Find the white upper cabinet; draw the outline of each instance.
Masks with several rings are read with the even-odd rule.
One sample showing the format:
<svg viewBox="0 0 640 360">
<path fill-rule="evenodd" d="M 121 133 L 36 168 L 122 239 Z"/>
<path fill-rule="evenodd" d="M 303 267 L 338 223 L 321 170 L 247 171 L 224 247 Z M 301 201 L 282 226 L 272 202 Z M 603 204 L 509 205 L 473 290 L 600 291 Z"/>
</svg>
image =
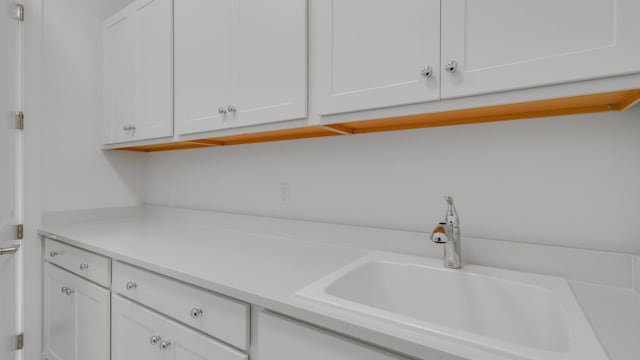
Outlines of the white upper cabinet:
<svg viewBox="0 0 640 360">
<path fill-rule="evenodd" d="M 177 134 L 185 134 L 302 118 L 307 115 L 307 0 L 175 0 L 175 106 Z"/>
<path fill-rule="evenodd" d="M 138 0 L 106 21 L 103 28 L 104 37 L 105 125 L 105 143 L 114 143 L 171 136 L 173 132 L 173 83 L 172 10 L 173 4 L 172 0 Z"/>
<path fill-rule="evenodd" d="M 318 92 L 319 113 L 331 114 L 438 100 L 440 96 L 440 0 L 411 0 L 389 1 L 351 0 L 324 0 L 315 2 L 312 11 L 314 19 L 313 27 L 316 52 L 314 62 Z"/>
<path fill-rule="evenodd" d="M 136 122 L 135 83 L 135 64 L 132 60 L 132 55 L 135 50 L 135 40 L 131 35 L 135 30 L 135 21 L 128 12 L 122 12 L 111 18 L 105 25 L 103 31 L 104 53 L 103 57 L 104 65 L 104 143 L 117 143 L 133 139 L 133 133 L 124 129 Z"/>
<path fill-rule="evenodd" d="M 226 118 L 227 108 L 230 104 L 229 86 L 230 80 L 230 16 L 231 0 L 176 0 L 174 13 L 175 33 L 175 108 L 176 132 L 182 134 L 200 132 L 222 127 Z"/>
<path fill-rule="evenodd" d="M 637 16 L 640 12 L 640 0 L 538 0 L 534 1 L 492 0 L 442 0 L 442 98 L 449 98 L 588 79 L 636 72 L 640 70 L 640 44 L 638 37 L 640 26 Z M 458 65 L 454 72 L 448 72 L 443 68 L 451 61 L 455 61 Z"/>
</svg>

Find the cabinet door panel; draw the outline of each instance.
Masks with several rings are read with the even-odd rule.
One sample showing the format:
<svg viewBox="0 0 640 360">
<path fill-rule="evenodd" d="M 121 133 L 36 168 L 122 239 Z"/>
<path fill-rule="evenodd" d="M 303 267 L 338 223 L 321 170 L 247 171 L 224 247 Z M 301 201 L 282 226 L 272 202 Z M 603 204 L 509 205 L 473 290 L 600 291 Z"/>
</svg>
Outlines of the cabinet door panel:
<svg viewBox="0 0 640 360">
<path fill-rule="evenodd" d="M 77 332 L 76 321 L 76 302 L 74 296 L 69 296 L 61 291 L 62 287 L 71 287 L 69 276 L 61 270 L 49 264 L 45 264 L 44 297 L 44 348 L 45 356 L 50 360 L 72 360 L 77 359 L 76 348 L 76 336 Z"/>
<path fill-rule="evenodd" d="M 227 116 L 218 112 L 219 107 L 226 108 L 230 103 L 229 89 L 230 55 L 230 0 L 176 0 L 174 11 L 175 71 L 175 124 L 177 133 L 184 134 L 206 131 L 222 127 Z"/>
<path fill-rule="evenodd" d="M 633 0 L 549 0 L 527 1 L 493 0 L 450 0 L 442 2 L 442 64 L 454 59 L 458 64 L 458 69 L 452 74 L 442 72 L 442 97 L 446 98 L 507 90 L 622 74 L 640 71 L 640 49 L 636 35 L 640 30 L 640 24 L 633 14 L 640 12 L 640 2 Z"/>
<path fill-rule="evenodd" d="M 163 359 L 163 355 L 158 345 L 152 345 L 150 341 L 152 336 L 163 336 L 164 319 L 155 313 L 140 306 L 117 296 L 112 296 L 112 360 L 156 360 Z"/>
<path fill-rule="evenodd" d="M 242 126 L 301 118 L 306 117 L 307 110 L 307 0 L 241 0 L 233 2 L 232 17 L 235 21 L 232 24 L 231 58 L 231 102 L 237 109 L 237 113 L 230 113 L 228 126 Z"/>
<path fill-rule="evenodd" d="M 315 22 L 312 27 L 316 32 L 312 40 L 316 42 L 316 62 L 317 71 L 315 79 L 318 84 L 319 110 L 320 114 L 328 114 L 439 100 L 438 70 L 440 66 L 440 0 L 371 1 L 367 0 L 328 0 L 315 2 L 311 12 Z M 434 71 L 430 78 L 422 76 L 422 68 L 430 65 Z"/>
<path fill-rule="evenodd" d="M 81 359 L 110 360 L 110 314 L 109 291 L 99 286 L 47 263 L 45 267 L 45 353 L 49 359 L 66 360 Z M 66 293 L 62 291 L 63 287 L 69 289 Z"/>
<path fill-rule="evenodd" d="M 165 324 L 165 336 L 171 343 L 169 350 L 168 360 L 247 360 L 248 356 L 221 343 L 213 339 L 198 333 L 168 319 Z"/>
<path fill-rule="evenodd" d="M 136 23 L 136 76 L 137 118 L 135 136 L 136 140 L 169 136 L 173 134 L 172 60 L 173 56 L 172 40 L 172 0 L 151 0 L 136 3 L 135 11 Z"/>
<path fill-rule="evenodd" d="M 134 18 L 128 13 L 122 13 L 109 20 L 104 29 L 103 35 L 104 57 L 104 120 L 105 132 L 104 139 L 105 143 L 115 143 L 132 140 L 134 133 L 123 128 L 136 122 L 135 71 L 135 40 L 133 36 L 135 29 Z"/>
</svg>

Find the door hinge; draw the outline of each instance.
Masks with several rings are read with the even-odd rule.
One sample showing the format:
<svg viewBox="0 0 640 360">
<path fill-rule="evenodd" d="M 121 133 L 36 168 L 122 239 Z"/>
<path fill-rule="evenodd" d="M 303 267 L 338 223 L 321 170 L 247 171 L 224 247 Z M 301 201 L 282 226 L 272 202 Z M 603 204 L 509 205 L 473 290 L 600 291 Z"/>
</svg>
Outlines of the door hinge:
<svg viewBox="0 0 640 360">
<path fill-rule="evenodd" d="M 20 334 L 18 334 L 15 339 L 15 350 L 22 350 L 24 347 L 24 334 L 22 333 Z"/>
<path fill-rule="evenodd" d="M 22 4 L 16 4 L 17 7 L 16 12 L 16 16 L 19 21 L 23 22 L 25 14 L 23 13 L 25 12 L 24 7 Z"/>
<path fill-rule="evenodd" d="M 22 240 L 24 236 L 24 228 L 23 224 L 19 224 L 18 226 L 17 224 L 16 236 L 18 240 Z"/>
<path fill-rule="evenodd" d="M 21 111 L 16 114 L 17 119 L 16 128 L 20 130 L 23 130 L 24 128 L 24 113 Z"/>
</svg>

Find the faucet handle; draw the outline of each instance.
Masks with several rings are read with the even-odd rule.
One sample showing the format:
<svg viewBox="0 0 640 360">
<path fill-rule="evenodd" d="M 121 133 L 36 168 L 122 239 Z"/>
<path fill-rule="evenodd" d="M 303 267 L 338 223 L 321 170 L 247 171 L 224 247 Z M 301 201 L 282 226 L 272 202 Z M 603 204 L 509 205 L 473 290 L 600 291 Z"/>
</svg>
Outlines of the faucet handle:
<svg viewBox="0 0 640 360">
<path fill-rule="evenodd" d="M 445 196 L 445 199 L 449 206 L 454 206 L 453 201 L 453 200 L 452 196 L 448 195 L 450 196 Z"/>
<path fill-rule="evenodd" d="M 452 196 L 446 196 L 445 199 L 447 201 L 448 207 L 447 212 L 446 210 L 445 221 L 446 223 L 451 225 L 454 227 L 458 227 L 459 225 L 459 217 L 457 211 L 453 202 L 453 200 Z"/>
</svg>

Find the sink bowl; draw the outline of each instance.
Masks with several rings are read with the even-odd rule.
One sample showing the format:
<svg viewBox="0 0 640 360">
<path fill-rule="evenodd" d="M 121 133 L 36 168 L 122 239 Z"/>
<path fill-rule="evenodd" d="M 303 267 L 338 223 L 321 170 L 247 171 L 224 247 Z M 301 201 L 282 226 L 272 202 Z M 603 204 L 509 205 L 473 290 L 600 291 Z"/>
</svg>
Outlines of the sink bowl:
<svg viewBox="0 0 640 360">
<path fill-rule="evenodd" d="M 433 338 L 451 340 L 457 349 L 462 346 L 487 355 L 490 360 L 499 356 L 511 359 L 581 359 L 604 360 L 608 359 L 566 281 L 560 278 L 472 265 L 456 270 L 444 268 L 441 260 L 378 252 L 374 252 L 298 291 L 297 296 L 345 309 L 398 326 L 416 331 Z"/>
</svg>

